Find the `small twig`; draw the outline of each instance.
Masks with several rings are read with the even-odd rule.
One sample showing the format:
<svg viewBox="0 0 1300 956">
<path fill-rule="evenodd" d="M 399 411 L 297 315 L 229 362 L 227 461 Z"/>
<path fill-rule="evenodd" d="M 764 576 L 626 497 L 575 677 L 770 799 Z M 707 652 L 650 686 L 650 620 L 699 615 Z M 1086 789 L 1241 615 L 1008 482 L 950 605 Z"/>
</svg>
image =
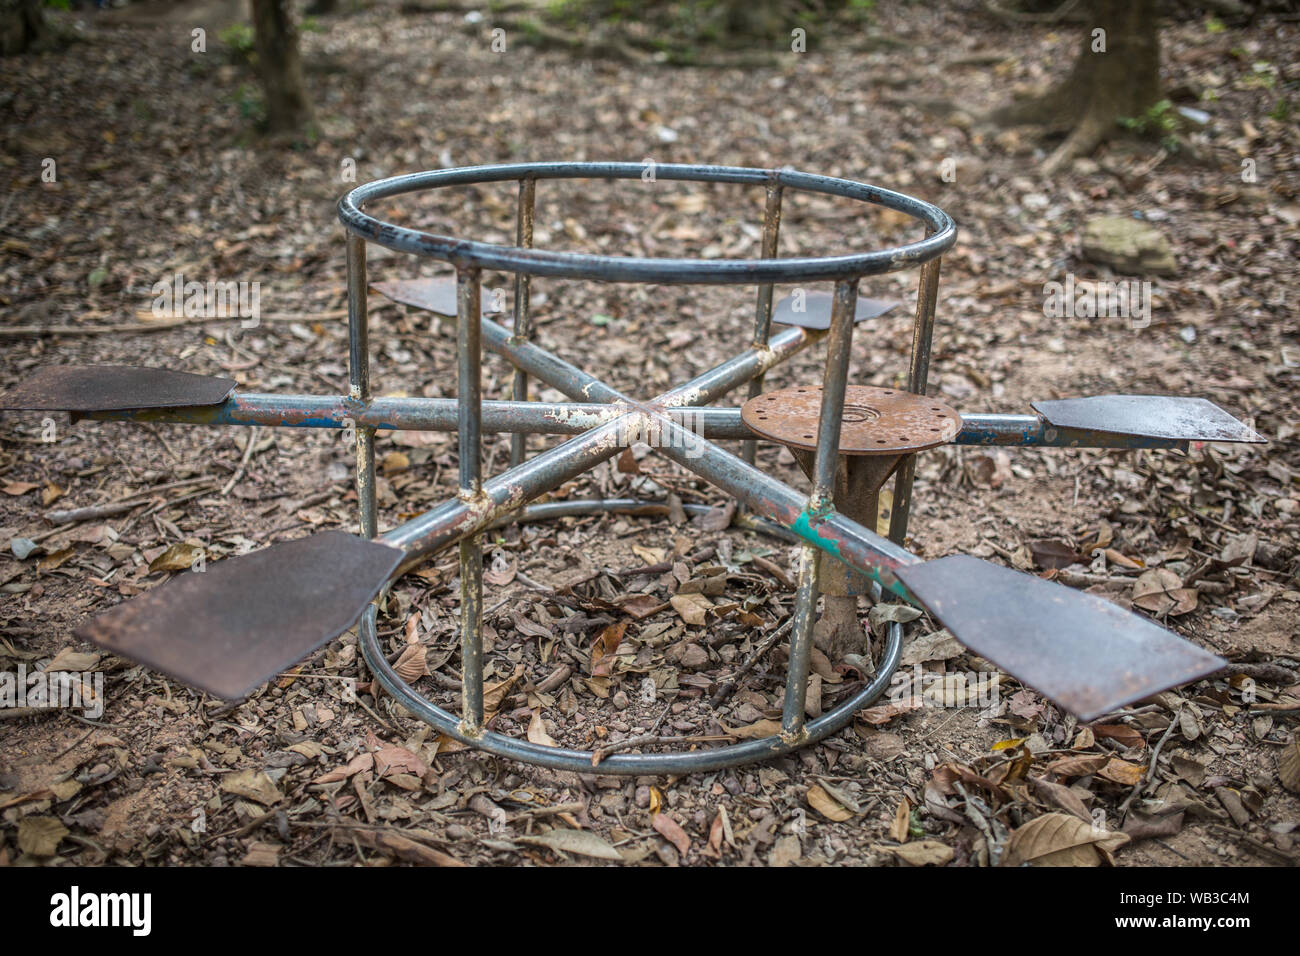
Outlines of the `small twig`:
<svg viewBox="0 0 1300 956">
<path fill-rule="evenodd" d="M 1212 516 L 1193 510 L 1186 501 L 1156 486 L 1152 486 L 1157 494 L 1176 504 L 1189 516 L 1207 521 L 1223 530 L 1236 533 L 1240 530 Z"/>
<path fill-rule="evenodd" d="M 596 767 L 607 756 L 618 751 L 655 744 L 674 744 L 729 741 L 736 739 L 734 734 L 711 735 L 707 734 L 696 735 L 662 736 L 647 734 L 610 744 L 594 752 L 592 758 L 592 766 Z"/>
<path fill-rule="evenodd" d="M 1125 708 L 1110 712 L 1083 724 L 1089 727 L 1109 720 L 1132 716 L 1158 711 L 1163 709 L 1161 705 L 1155 704 L 1151 704 L 1129 710 Z"/>
<path fill-rule="evenodd" d="M 751 652 L 732 677 L 718 689 L 710 700 L 710 706 L 715 708 L 724 702 L 735 690 L 739 683 L 765 653 L 793 626 L 793 615 L 779 627 L 756 647 Z"/>
<path fill-rule="evenodd" d="M 1121 821 L 1125 819 L 1130 806 L 1133 801 L 1150 782 L 1154 775 L 1158 758 L 1165 743 L 1179 723 L 1176 714 L 1156 746 L 1153 750 L 1147 770 L 1140 781 L 1132 790 L 1119 809 Z"/>
<path fill-rule="evenodd" d="M 234 486 L 242 477 L 256 448 L 259 427 L 253 426 L 249 431 L 247 441 L 240 464 L 220 492 L 221 497 L 227 497 Z"/>
<path fill-rule="evenodd" d="M 598 766 L 604 757 L 623 749 L 628 749 L 660 741 L 664 739 L 658 736 L 657 732 L 671 709 L 671 704 L 663 710 L 647 733 L 606 745 L 595 750 L 592 757 L 592 766 Z"/>
<path fill-rule="evenodd" d="M 1212 823 L 1208 825 L 1211 831 L 1233 838 L 1264 855 L 1283 862 L 1287 865 L 1294 866 L 1300 863 L 1300 857 L 1287 853 L 1260 841 L 1241 831 L 1220 824 Z"/>
<path fill-rule="evenodd" d="M 209 476 L 201 476 L 158 485 L 107 503 L 74 509 L 49 511 L 45 515 L 45 520 L 55 525 L 67 524 L 104 517 L 108 517 L 128 511 L 146 503 L 159 492 L 211 481 Z"/>
<path fill-rule="evenodd" d="M 674 566 L 673 562 L 666 561 L 644 566 L 617 570 L 607 569 L 604 573 L 616 577 L 626 577 L 645 574 L 661 574 L 671 571 Z M 716 548 L 712 546 L 706 546 L 689 555 L 685 556 L 685 560 L 697 564 L 713 556 L 716 552 Z"/>
</svg>

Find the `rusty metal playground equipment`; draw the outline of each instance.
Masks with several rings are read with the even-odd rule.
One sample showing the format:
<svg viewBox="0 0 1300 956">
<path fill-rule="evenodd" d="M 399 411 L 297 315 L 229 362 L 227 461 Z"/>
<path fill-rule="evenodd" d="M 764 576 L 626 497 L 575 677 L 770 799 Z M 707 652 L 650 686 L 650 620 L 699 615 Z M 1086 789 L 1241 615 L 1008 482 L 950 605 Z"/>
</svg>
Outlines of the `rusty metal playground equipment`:
<svg viewBox="0 0 1300 956">
<path fill-rule="evenodd" d="M 1262 441 L 1250 428 L 1202 399 L 1125 395 L 1037 402 L 1035 414 L 969 414 L 926 396 L 941 256 L 955 243 L 955 223 L 937 206 L 871 185 L 799 172 L 696 165 L 657 165 L 656 179 L 740 185 L 766 191 L 760 258 L 739 260 L 665 259 L 581 254 L 533 248 L 533 222 L 537 184 L 554 179 L 639 180 L 645 167 L 635 163 L 529 163 L 432 171 L 395 177 L 354 188 L 337 206 L 346 234 L 351 389 L 346 397 L 241 393 L 230 380 L 148 368 L 62 366 L 40 370 L 0 398 L 0 408 L 64 410 L 89 419 L 354 429 L 361 535 L 327 531 L 215 563 L 204 572 L 181 575 L 98 616 L 79 629 L 80 636 L 217 696 L 236 700 L 358 622 L 361 650 L 377 681 L 415 716 L 474 748 L 555 768 L 591 770 L 593 753 L 539 745 L 484 726 L 482 533 L 493 524 L 645 508 L 633 499 L 528 503 L 619 453 L 629 435 L 657 434 L 654 450 L 740 500 L 747 526 L 801 543 L 780 734 L 697 751 L 617 753 L 599 763 L 604 773 L 677 773 L 722 768 L 789 752 L 834 733 L 885 690 L 900 660 L 905 628 L 891 624 L 870 680 L 831 711 L 807 721 L 805 699 L 819 595 L 856 609 L 857 594 L 887 592 L 929 611 L 957 640 L 1084 720 L 1222 668 L 1223 661 L 1154 623 L 1097 597 L 965 555 L 923 560 L 903 549 L 917 453 L 943 444 L 1115 448 L 1185 448 L 1189 441 Z M 628 283 L 752 285 L 758 290 L 752 339 L 734 357 L 648 401 L 629 396 L 534 344 L 528 303 L 532 276 Z M 380 282 L 373 287 L 395 301 L 457 317 L 458 394 L 455 399 L 374 397 L 368 368 L 367 243 L 453 265 L 456 279 Z M 399 575 L 452 544 L 459 546 L 462 705 L 458 716 L 432 704 L 394 673 L 377 634 L 378 599 Z M 808 191 L 893 209 L 920 221 L 925 236 L 899 247 L 822 257 L 778 258 L 782 197 L 788 191 Z M 382 534 L 377 525 L 374 440 L 377 429 L 456 430 L 459 441 L 459 494 Z M 465 240 L 393 225 L 364 212 L 366 205 L 422 190 L 518 181 L 517 239 L 513 247 Z M 880 312 L 857 292 L 860 278 L 912 268 L 920 273 L 907 389 L 865 388 L 847 383 L 853 327 Z M 822 382 L 764 393 L 764 373 L 822 339 L 828 346 Z M 811 479 L 811 494 L 790 487 L 753 466 L 755 441 L 789 446 Z M 479 299 L 483 269 L 514 274 L 512 328 L 491 319 Z M 485 401 L 481 394 L 481 352 L 485 345 L 515 366 L 511 401 Z M 481 452 L 482 432 L 512 432 L 511 468 L 485 479 Z M 804 312 L 772 300 L 777 284 L 830 284 L 831 294 L 809 292 Z M 876 533 L 877 495 L 891 475 L 895 480 L 889 537 Z M 525 453 L 528 433 L 573 436 L 532 458 Z M 571 398 L 566 404 L 528 400 L 530 377 Z M 712 405 L 743 384 L 750 390 L 744 409 Z M 721 438 L 744 441 L 739 457 L 713 443 Z"/>
</svg>

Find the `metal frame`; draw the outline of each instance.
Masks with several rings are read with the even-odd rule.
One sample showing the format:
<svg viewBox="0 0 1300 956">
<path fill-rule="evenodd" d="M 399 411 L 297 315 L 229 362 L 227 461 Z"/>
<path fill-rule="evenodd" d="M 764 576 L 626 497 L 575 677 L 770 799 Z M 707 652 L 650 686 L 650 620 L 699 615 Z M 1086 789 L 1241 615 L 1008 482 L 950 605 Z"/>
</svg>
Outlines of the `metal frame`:
<svg viewBox="0 0 1300 956">
<path fill-rule="evenodd" d="M 537 182 L 557 178 L 639 179 L 650 166 L 608 163 L 527 164 L 418 173 L 364 185 L 341 199 L 338 213 L 347 230 L 349 393 L 345 396 L 280 396 L 232 392 L 230 380 L 185 378 L 164 370 L 49 369 L 3 400 L 1 407 L 82 409 L 82 418 L 355 429 L 361 538 L 332 531 L 301 546 L 291 542 L 222 565 L 211 575 L 179 581 L 100 616 L 78 633 L 197 685 L 234 697 L 336 634 L 360 612 L 361 651 L 379 682 L 413 713 L 453 737 L 480 749 L 556 768 L 588 770 L 595 754 L 536 745 L 496 733 L 483 723 L 482 532 L 503 523 L 591 513 L 663 513 L 663 504 L 627 499 L 528 503 L 613 456 L 637 439 L 743 503 L 734 524 L 802 544 L 780 733 L 766 739 L 701 751 L 609 755 L 599 766 L 608 773 L 679 773 L 720 768 L 785 753 L 834 732 L 886 688 L 901 656 L 903 629 L 892 624 L 873 680 L 811 724 L 803 714 L 821 565 L 831 595 L 842 565 L 866 577 L 850 593 L 887 591 L 929 610 L 965 643 L 1086 720 L 1161 687 L 1212 673 L 1223 661 L 1097 598 L 959 555 L 926 562 L 904 550 L 916 442 L 872 472 L 879 479 L 898 463 L 890 538 L 874 533 L 874 507 L 849 495 L 837 503 L 841 429 L 860 277 L 920 267 L 908 391 L 925 394 L 934 325 L 940 257 L 956 240 L 952 221 L 933 205 L 869 185 L 790 171 L 671 165 L 653 166 L 654 179 L 741 184 L 766 190 L 760 259 L 708 261 L 597 256 L 532 248 Z M 638 400 L 533 344 L 528 283 L 533 275 L 634 282 L 758 285 L 753 337 L 745 348 L 716 367 L 647 401 Z M 366 242 L 454 265 L 458 392 L 455 399 L 374 398 L 369 378 Z M 1185 447 L 1189 440 L 1259 441 L 1253 431 L 1207 402 L 1145 396 L 1102 396 L 1041 403 L 1042 415 L 966 415 L 955 443 L 1087 447 Z M 362 605 L 427 556 L 456 544 L 460 552 L 462 700 L 459 717 L 432 705 L 400 680 L 386 661 L 376 630 L 377 604 Z M 802 443 L 796 453 L 813 481 L 809 496 L 753 467 L 754 438 L 737 408 L 705 407 L 742 385 L 759 395 L 766 371 L 825 338 L 828 345 L 813 449 Z M 925 238 L 895 248 L 829 257 L 777 259 L 782 196 L 791 189 L 841 196 L 902 211 L 925 225 Z M 374 439 L 377 430 L 394 427 L 458 432 L 460 457 L 457 496 L 381 534 L 377 522 Z M 423 233 L 384 222 L 362 211 L 364 204 L 429 188 L 515 180 L 520 184 L 515 246 L 501 246 Z M 170 639 L 194 600 L 202 601 L 245 664 L 217 682 L 196 667 L 194 650 Z M 283 604 L 261 569 L 283 559 L 304 582 L 334 574 L 340 585 L 314 608 L 321 613 L 282 634 Z M 826 318 L 772 332 L 774 284 L 833 282 Z M 514 328 L 509 330 L 482 315 L 480 277 L 485 268 L 515 273 Z M 484 346 L 515 366 L 510 401 L 483 401 L 480 360 Z M 399 302 L 443 312 L 447 287 L 420 282 L 378 283 L 375 289 Z M 511 432 L 511 468 L 500 475 L 482 474 L 482 432 Z M 1064 614 L 1050 635 L 998 610 L 1008 600 L 1043 615 Z M 525 436 L 536 432 L 574 437 L 529 459 Z M 526 401 L 533 378 L 573 400 L 555 404 Z M 238 594 L 249 594 L 252 617 L 223 613 Z M 708 440 L 742 439 L 739 458 Z M 176 404 L 161 408 L 155 393 L 171 395 Z"/>
<path fill-rule="evenodd" d="M 898 545 L 905 533 L 914 455 L 899 468 L 890 541 L 834 510 L 832 492 L 859 277 L 921 266 L 908 390 L 925 390 L 936 306 L 940 255 L 955 242 L 955 225 L 939 208 L 910 197 L 858 183 L 795 172 L 658 164 L 654 176 L 666 180 L 737 183 L 765 189 L 761 259 L 708 261 L 611 257 L 536 250 L 532 245 L 537 182 L 555 178 L 640 179 L 642 164 L 534 163 L 417 173 L 363 185 L 339 201 L 339 216 L 347 230 L 350 385 L 348 396 L 276 395 L 234 392 L 217 405 L 90 412 L 85 418 L 324 428 L 355 427 L 361 535 L 400 548 L 405 554 L 390 581 L 439 550 L 458 545 L 461 587 L 462 709 L 458 717 L 430 703 L 397 676 L 387 661 L 376 631 L 377 604 L 364 611 L 359 626 L 363 656 L 381 685 L 415 715 L 457 740 L 494 753 L 561 769 L 591 769 L 593 753 L 537 745 L 494 732 L 483 724 L 482 593 L 481 533 L 498 524 L 604 512 L 662 513 L 662 504 L 625 499 L 528 505 L 529 501 L 619 453 L 628 438 L 656 428 L 661 439 L 656 451 L 735 496 L 744 504 L 737 525 L 802 544 L 780 736 L 694 752 L 608 755 L 599 765 L 604 773 L 679 773 L 722 768 L 786 753 L 837 731 L 886 689 L 901 656 L 903 627 L 891 624 L 874 678 L 853 696 L 810 724 L 803 715 L 817 597 L 817 551 L 826 552 L 903 599 L 917 603 L 894 571 L 920 562 Z M 528 282 L 533 275 L 631 282 L 756 283 L 754 334 L 747 348 L 718 366 L 643 403 L 532 343 Z M 457 278 L 457 399 L 374 398 L 369 379 L 366 242 L 455 265 Z M 704 407 L 744 384 L 756 396 L 769 369 L 826 338 L 828 347 L 811 496 L 791 488 L 753 467 L 755 437 L 736 408 Z M 776 259 L 783 194 L 792 188 L 842 196 L 906 212 L 925 224 L 925 239 L 895 248 L 833 257 Z M 376 523 L 374 435 L 391 428 L 457 431 L 461 453 L 457 497 L 380 535 Z M 519 181 L 516 246 L 504 247 L 417 232 L 363 213 L 364 204 L 431 188 L 508 180 Z M 1180 447 L 1185 441 L 1053 427 L 1042 415 L 966 415 L 955 443 L 1092 447 Z M 834 281 L 830 328 L 772 327 L 774 284 Z M 480 270 L 505 269 L 516 273 L 513 330 L 481 315 Z M 483 401 L 479 378 L 484 345 L 515 366 L 510 401 Z M 511 468 L 484 481 L 480 449 L 483 431 L 511 433 Z M 576 436 L 530 459 L 525 457 L 528 433 Z M 528 401 L 528 383 L 533 377 L 573 400 L 564 404 Z M 729 454 L 708 439 L 742 439 L 742 458 Z"/>
<path fill-rule="evenodd" d="M 793 534 L 804 543 L 780 736 L 700 752 L 612 755 L 599 764 L 605 773 L 685 772 L 720 768 L 784 753 L 837 731 L 886 688 L 901 655 L 902 627 L 892 624 L 876 676 L 865 688 L 811 724 L 803 716 L 816 602 L 816 551 L 852 549 L 827 545 L 827 531 L 838 532 L 856 544 L 856 554 L 840 555 L 895 591 L 906 593 L 888 568 L 916 560 L 871 532 L 835 514 L 830 500 L 859 278 L 932 263 L 955 242 L 955 225 L 941 209 L 908 196 L 850 181 L 790 171 L 666 164 L 654 166 L 655 179 L 761 186 L 766 195 L 761 259 L 716 261 L 599 256 L 539 250 L 531 247 L 537 180 L 564 178 L 641 179 L 645 165 L 625 163 L 528 163 L 419 173 L 362 185 L 339 201 L 339 217 L 348 232 L 352 395 L 346 409 L 358 426 L 358 495 L 363 516 L 375 513 L 373 439 L 376 427 L 449 427 L 454 413 L 461 451 L 459 497 L 385 534 L 381 540 L 406 550 L 403 569 L 453 542 L 460 546 L 463 711 L 458 719 L 415 693 L 391 670 L 377 638 L 375 605 L 366 611 L 360 622 L 362 652 L 380 683 L 413 713 L 456 739 L 499 754 L 566 770 L 591 769 L 593 754 L 539 746 L 487 730 L 483 726 L 481 531 L 530 500 L 619 452 L 623 436 L 655 428 L 663 440 L 656 450 L 746 501 L 753 528 Z M 528 297 L 532 275 L 605 281 L 758 285 L 754 334 L 748 349 L 704 374 L 643 404 L 532 344 Z M 364 239 L 401 252 L 449 262 L 458 270 L 457 400 L 371 400 L 366 366 L 363 251 L 353 252 Z M 754 442 L 734 410 L 708 410 L 687 421 L 680 410 L 705 405 L 748 382 L 750 395 L 761 394 L 764 373 L 776 364 L 825 336 L 830 338 L 813 494 L 810 499 L 753 468 Z M 787 188 L 840 196 L 905 212 L 925 224 L 926 238 L 900 247 L 832 257 L 776 259 L 782 197 Z M 519 181 L 516 246 L 506 247 L 419 232 L 363 213 L 364 205 L 424 189 L 507 180 Z M 774 284 L 835 281 L 833 316 L 828 333 L 794 327 L 770 334 Z M 293 401 L 242 395 L 215 416 L 226 422 L 279 417 L 286 424 L 331 427 L 341 411 L 334 400 Z M 514 329 L 509 331 L 481 316 L 479 284 L 483 268 L 515 273 Z M 515 364 L 511 403 L 482 402 L 479 375 L 483 343 Z M 485 427 L 512 431 L 511 470 L 484 483 L 481 471 L 481 433 Z M 700 438 L 698 457 L 685 455 L 684 421 L 708 435 L 746 438 L 742 460 Z M 916 332 L 927 357 L 933 325 L 935 269 L 925 269 Z M 536 432 L 581 435 L 530 460 L 525 458 L 524 434 Z M 530 375 L 583 404 L 558 406 L 526 402 Z M 362 535 L 374 537 L 374 523 L 362 519 Z M 536 509 L 519 513 L 525 519 L 541 516 Z M 604 510 L 608 503 L 591 502 L 590 510 Z"/>
</svg>

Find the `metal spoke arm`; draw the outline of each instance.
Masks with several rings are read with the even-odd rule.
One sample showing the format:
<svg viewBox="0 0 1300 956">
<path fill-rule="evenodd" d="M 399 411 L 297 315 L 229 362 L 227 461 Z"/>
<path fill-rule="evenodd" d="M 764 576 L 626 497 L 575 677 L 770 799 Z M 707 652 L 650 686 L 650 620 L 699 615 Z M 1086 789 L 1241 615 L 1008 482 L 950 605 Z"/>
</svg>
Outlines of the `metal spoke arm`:
<svg viewBox="0 0 1300 956">
<path fill-rule="evenodd" d="M 78 413 L 80 419 L 185 424 L 328 428 L 344 428 L 348 423 L 383 430 L 457 431 L 457 400 L 444 398 L 374 398 L 360 410 L 344 396 L 325 396 L 237 392 L 218 405 L 119 410 Z M 1040 415 L 1006 414 L 965 414 L 953 444 L 1012 447 L 1129 448 L 1185 448 L 1188 441 L 1092 430 L 1054 427 Z M 497 433 L 576 435 L 627 413 L 626 409 L 604 402 L 557 403 L 505 401 L 483 401 L 482 431 Z M 754 439 L 754 433 L 742 422 L 740 408 L 702 407 L 690 411 L 691 422 L 703 437 L 718 440 Z M 800 341 L 801 348 L 812 343 Z"/>
</svg>

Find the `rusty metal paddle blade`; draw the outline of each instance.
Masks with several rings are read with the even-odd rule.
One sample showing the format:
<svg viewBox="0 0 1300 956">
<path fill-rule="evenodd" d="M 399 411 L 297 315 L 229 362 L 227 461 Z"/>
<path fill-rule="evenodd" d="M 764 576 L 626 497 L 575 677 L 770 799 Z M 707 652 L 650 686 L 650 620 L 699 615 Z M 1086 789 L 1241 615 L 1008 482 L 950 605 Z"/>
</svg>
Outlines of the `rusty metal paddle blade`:
<svg viewBox="0 0 1300 956">
<path fill-rule="evenodd" d="M 1032 406 L 1054 427 L 1187 441 L 1262 443 L 1266 441 L 1253 430 L 1208 400 L 1184 397 L 1141 395 L 1104 395 L 1100 396 L 1033 402 Z"/>
<path fill-rule="evenodd" d="M 237 699 L 349 628 L 385 583 L 403 557 L 402 550 L 341 532 L 329 531 L 210 564 L 205 572 L 186 571 L 163 585 L 120 604 L 81 626 L 77 636 L 224 699 Z"/>
<path fill-rule="evenodd" d="M 1165 689 L 1210 675 L 1225 666 L 1225 661 L 1157 625 L 1106 600 L 966 555 L 955 555 L 898 569 L 897 574 L 919 601 L 941 621 L 960 642 L 1084 721 L 1090 720 Z"/>
<path fill-rule="evenodd" d="M 773 310 L 772 321 L 778 324 L 821 330 L 829 329 L 830 324 L 833 294 L 828 292 L 806 292 L 801 295 L 786 296 L 777 303 Z M 898 302 L 859 297 L 856 305 L 854 322 L 858 323 L 881 316 L 897 306 Z"/>
<path fill-rule="evenodd" d="M 128 409 L 217 405 L 224 401 L 237 384 L 235 380 L 155 368 L 132 366 L 69 366 L 46 367 L 36 370 L 24 381 L 0 396 L 0 409 L 90 412 Z"/>
<path fill-rule="evenodd" d="M 454 275 L 403 280 L 390 280 L 371 283 L 371 289 L 383 295 L 394 302 L 448 317 L 456 317 L 458 313 L 457 294 L 457 281 Z M 502 310 L 494 295 L 484 294 L 481 298 L 482 315 L 498 314 Z"/>
</svg>

